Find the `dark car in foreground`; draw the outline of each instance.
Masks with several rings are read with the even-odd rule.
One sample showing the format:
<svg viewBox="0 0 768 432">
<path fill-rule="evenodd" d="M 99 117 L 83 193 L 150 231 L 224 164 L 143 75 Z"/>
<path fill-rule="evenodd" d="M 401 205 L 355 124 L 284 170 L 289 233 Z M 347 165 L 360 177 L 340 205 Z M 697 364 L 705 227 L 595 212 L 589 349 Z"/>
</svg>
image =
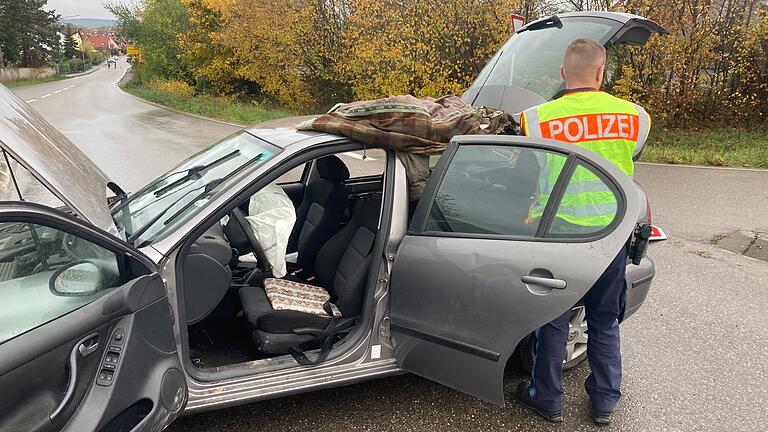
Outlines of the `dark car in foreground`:
<svg viewBox="0 0 768 432">
<path fill-rule="evenodd" d="M 438 159 L 413 216 L 409 218 L 407 181 L 402 163 L 393 152 L 380 150 L 381 172 L 356 173 L 342 157 L 365 149 L 349 138 L 294 129 L 295 119 L 268 123 L 245 129 L 194 156 L 134 193 L 126 194 L 68 140 L 19 99 L 0 86 L 0 143 L 3 153 L 1 192 L 12 198 L 0 203 L 0 294 L 0 431 L 160 431 L 180 415 L 357 382 L 408 371 L 497 404 L 504 404 L 503 375 L 509 361 L 526 360 L 525 338 L 536 328 L 575 306 L 648 216 L 647 197 L 637 183 L 604 158 L 573 145 L 515 136 L 457 136 Z M 535 55 L 561 58 L 568 37 L 592 36 L 608 44 L 642 43 L 659 26 L 630 14 L 567 14 L 533 23 L 520 30 L 489 64 L 465 96 L 471 103 L 501 107 L 514 112 L 551 97 L 558 84 L 524 84 L 534 79 L 555 79 L 546 62 L 526 60 L 515 51 L 538 43 Z M 566 186 L 576 168 L 591 171 L 615 201 L 613 221 L 588 233 L 567 234 L 552 228 L 562 191 L 550 197 L 552 203 L 536 223 L 522 223 L 534 197 L 544 155 L 567 162 L 559 177 Z M 268 188 L 290 200 L 296 215 L 286 250 L 289 275 L 280 278 L 269 258 L 273 244 L 264 241 L 253 214 L 252 198 Z M 637 309 L 647 295 L 655 269 L 648 257 L 628 265 L 625 318 Z M 582 359 L 586 330 L 579 307 L 575 307 L 568 366 Z M 30 190 L 47 190 L 55 197 L 47 205 L 32 203 Z"/>
</svg>

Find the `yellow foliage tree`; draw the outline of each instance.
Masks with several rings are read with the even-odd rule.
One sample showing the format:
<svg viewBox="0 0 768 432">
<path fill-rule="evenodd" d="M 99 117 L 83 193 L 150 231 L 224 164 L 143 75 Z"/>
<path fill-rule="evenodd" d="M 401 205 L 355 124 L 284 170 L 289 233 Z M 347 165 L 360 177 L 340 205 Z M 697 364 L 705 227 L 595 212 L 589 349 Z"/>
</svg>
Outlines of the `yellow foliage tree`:
<svg viewBox="0 0 768 432">
<path fill-rule="evenodd" d="M 220 94 L 236 94 L 241 91 L 236 85 L 237 77 L 237 62 L 231 50 L 226 46 L 220 43 L 216 36 L 223 26 L 224 20 L 221 12 L 216 8 L 220 3 L 216 0 L 181 0 L 188 11 L 188 29 L 178 35 L 179 45 L 181 52 L 180 56 L 192 74 L 196 82 L 198 92 L 205 94 L 209 93 Z"/>
<path fill-rule="evenodd" d="M 450 93 L 460 93 L 466 89 L 488 59 L 512 34 L 510 14 L 521 7 L 521 2 L 513 0 L 350 0 L 352 12 L 344 36 L 349 45 L 340 70 L 352 87 L 356 98 L 366 99 L 395 94 L 410 93 L 419 96 L 437 96 Z"/>
<path fill-rule="evenodd" d="M 264 91 L 283 105 L 296 109 L 304 109 L 326 104 L 336 98 L 348 98 L 350 94 L 344 94 L 345 87 L 336 71 L 336 66 L 343 49 L 341 30 L 346 21 L 346 3 L 342 0 L 318 0 L 312 1 L 290 0 L 207 0 L 222 16 L 227 24 L 212 38 L 218 43 L 230 50 L 238 64 L 237 73 L 240 77 L 259 83 Z"/>
</svg>

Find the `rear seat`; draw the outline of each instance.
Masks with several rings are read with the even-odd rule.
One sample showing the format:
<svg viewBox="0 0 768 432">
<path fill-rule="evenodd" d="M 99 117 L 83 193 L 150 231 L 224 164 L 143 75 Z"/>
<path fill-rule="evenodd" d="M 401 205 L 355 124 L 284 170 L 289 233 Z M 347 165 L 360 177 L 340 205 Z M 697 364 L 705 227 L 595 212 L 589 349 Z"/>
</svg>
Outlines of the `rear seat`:
<svg viewBox="0 0 768 432">
<path fill-rule="evenodd" d="M 268 279 L 263 282 L 269 289 L 262 287 L 242 287 L 239 294 L 245 315 L 251 327 L 254 341 L 262 352 L 269 354 L 286 354 L 291 347 L 312 339 L 310 335 L 293 333 L 295 329 L 307 328 L 324 329 L 331 317 L 321 308 L 326 299 L 330 300 L 334 314 L 338 317 L 351 318 L 360 314 L 365 292 L 365 286 L 372 257 L 372 250 L 378 228 L 381 199 L 377 197 L 360 203 L 356 208 L 349 223 L 326 242 L 320 250 L 315 261 L 316 278 L 309 282 L 294 278 Z"/>
</svg>

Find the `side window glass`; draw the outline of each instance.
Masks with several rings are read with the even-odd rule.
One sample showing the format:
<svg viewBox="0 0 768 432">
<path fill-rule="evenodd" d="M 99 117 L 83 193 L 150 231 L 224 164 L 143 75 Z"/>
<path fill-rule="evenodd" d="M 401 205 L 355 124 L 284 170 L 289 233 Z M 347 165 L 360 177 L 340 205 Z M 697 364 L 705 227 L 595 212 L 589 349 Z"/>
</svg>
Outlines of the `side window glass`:
<svg viewBox="0 0 768 432">
<path fill-rule="evenodd" d="M 561 154 L 542 150 L 507 146 L 479 145 L 464 145 L 459 147 L 448 167 L 428 216 L 426 231 L 506 235 L 522 237 L 534 237 L 550 194 L 567 158 Z"/>
<path fill-rule="evenodd" d="M 30 330 L 71 312 L 101 297 L 122 283 L 115 254 L 99 246 L 72 235 L 47 226 L 21 222 L 2 222 L 0 226 L 0 322 L 0 344 Z"/>
<path fill-rule="evenodd" d="M 306 165 L 307 164 L 302 164 L 293 168 L 279 177 L 274 183 L 280 184 L 293 183 L 301 181 Z"/>
<path fill-rule="evenodd" d="M 617 216 L 618 210 L 618 199 L 615 191 L 590 168 L 581 164 L 574 170 L 558 207 L 547 237 L 565 236 L 570 237 L 587 237 L 595 234 L 610 226 Z"/>
<path fill-rule="evenodd" d="M 385 170 L 386 158 L 386 152 L 382 149 L 369 149 L 365 150 L 353 151 L 336 154 L 347 167 L 350 173 L 350 178 L 365 177 L 383 174 Z"/>
</svg>

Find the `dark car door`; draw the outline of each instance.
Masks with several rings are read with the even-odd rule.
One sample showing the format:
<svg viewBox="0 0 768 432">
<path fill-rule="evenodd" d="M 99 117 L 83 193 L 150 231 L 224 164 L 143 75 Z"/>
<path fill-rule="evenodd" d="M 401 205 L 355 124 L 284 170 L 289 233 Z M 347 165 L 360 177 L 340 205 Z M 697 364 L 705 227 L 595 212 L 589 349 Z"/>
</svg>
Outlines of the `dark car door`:
<svg viewBox="0 0 768 432">
<path fill-rule="evenodd" d="M 391 278 L 390 328 L 398 367 L 503 406 L 503 373 L 507 362 L 519 341 L 535 329 L 568 310 L 580 300 L 628 241 L 634 230 L 639 209 L 638 193 L 631 179 L 602 157 L 576 146 L 525 137 L 466 136 L 455 138 L 437 164 L 406 235 L 400 245 Z M 572 197 L 586 191 L 598 198 L 589 209 L 572 205 Z M 589 210 L 602 215 L 591 219 L 590 226 L 579 225 L 573 216 Z M 557 179 L 553 189 L 547 190 L 546 179 Z"/>
<path fill-rule="evenodd" d="M 180 365 L 173 329 L 173 321 L 164 283 L 152 262 L 114 236 L 56 210 L 30 203 L 6 202 L 0 204 L 0 368 L 0 431 L 160 431 L 177 416 L 186 403 L 186 381 Z"/>
</svg>

